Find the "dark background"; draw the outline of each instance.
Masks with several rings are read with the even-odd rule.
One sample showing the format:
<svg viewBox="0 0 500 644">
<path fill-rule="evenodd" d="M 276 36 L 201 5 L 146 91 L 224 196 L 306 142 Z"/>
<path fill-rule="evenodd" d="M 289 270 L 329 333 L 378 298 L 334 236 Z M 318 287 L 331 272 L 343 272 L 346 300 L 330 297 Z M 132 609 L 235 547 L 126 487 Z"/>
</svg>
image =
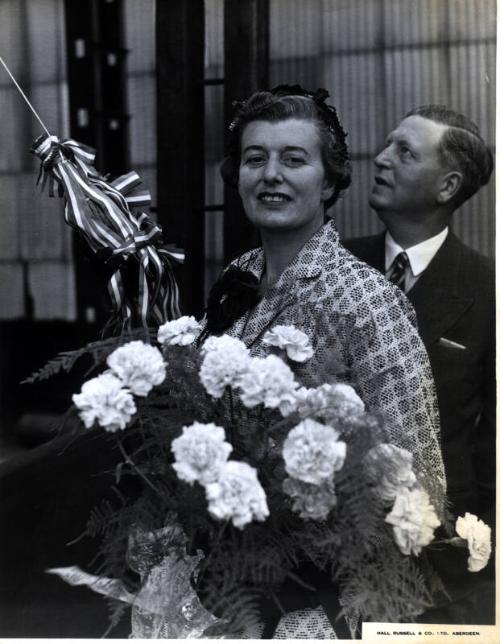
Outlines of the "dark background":
<svg viewBox="0 0 500 644">
<path fill-rule="evenodd" d="M 224 189 L 218 173 L 232 100 L 244 98 L 257 88 L 298 82 L 309 88 L 327 87 L 348 133 L 353 165 L 353 184 L 333 213 L 342 236 L 366 235 L 379 230 L 379 223 L 367 205 L 373 158 L 387 134 L 410 107 L 429 102 L 445 103 L 473 118 L 494 150 L 495 138 L 496 2 L 487 0 L 205 0 L 0 0 L 0 52 L 52 133 L 72 137 L 97 148 L 97 169 L 115 176 L 131 169 L 139 171 L 152 195 L 152 212 L 164 229 L 165 240 L 186 249 L 187 261 L 179 276 L 185 312 L 201 314 L 208 288 L 226 261 L 257 242 L 244 219 L 237 195 Z M 43 572 L 47 566 L 90 563 L 96 544 L 89 540 L 66 547 L 83 529 L 91 507 L 109 491 L 116 456 L 100 433 L 84 433 L 74 442 L 71 421 L 61 427 L 61 419 L 83 379 L 84 368 L 33 386 L 18 383 L 60 351 L 70 350 L 97 338 L 109 311 L 104 285 L 63 220 L 62 204 L 36 189 L 37 162 L 27 151 L 42 129 L 0 67 L 0 111 L 2 126 L 0 153 L 0 517 L 1 524 L 0 635 L 8 637 L 99 637 L 108 625 L 103 599 L 84 589 L 72 588 Z M 494 252 L 495 186 L 493 180 L 455 216 L 454 231 L 468 244 L 491 257 Z M 127 624 L 113 635 L 127 636 Z"/>
</svg>

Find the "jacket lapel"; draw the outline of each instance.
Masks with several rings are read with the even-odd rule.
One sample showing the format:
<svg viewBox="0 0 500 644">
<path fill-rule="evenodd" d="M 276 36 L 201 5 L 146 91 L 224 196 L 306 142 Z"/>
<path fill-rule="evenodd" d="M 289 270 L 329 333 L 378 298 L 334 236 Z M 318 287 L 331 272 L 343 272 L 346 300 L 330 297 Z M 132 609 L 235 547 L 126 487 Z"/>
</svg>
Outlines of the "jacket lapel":
<svg viewBox="0 0 500 644">
<path fill-rule="evenodd" d="M 331 244 L 338 236 L 331 222 L 323 226 L 304 246 L 284 271 L 275 285 L 269 289 L 260 302 L 244 321 L 240 338 L 250 347 L 261 339 L 264 333 L 271 328 L 287 309 L 300 301 L 299 295 L 305 283 L 310 284 L 311 280 L 316 279 L 320 276 L 323 269 L 325 242 L 331 249 Z"/>
<path fill-rule="evenodd" d="M 473 298 L 460 295 L 461 244 L 458 239 L 450 232 L 438 252 L 417 282 L 407 295 L 417 312 L 419 331 L 425 345 L 429 346 L 438 340 L 465 312 L 473 304 Z"/>
<path fill-rule="evenodd" d="M 243 324 L 241 337 L 245 344 L 250 347 L 257 342 L 267 330 L 271 328 L 284 311 L 295 302 L 295 289 L 293 284 L 285 284 L 280 278 L 279 282 L 270 290 L 266 294 L 245 320 Z"/>
</svg>

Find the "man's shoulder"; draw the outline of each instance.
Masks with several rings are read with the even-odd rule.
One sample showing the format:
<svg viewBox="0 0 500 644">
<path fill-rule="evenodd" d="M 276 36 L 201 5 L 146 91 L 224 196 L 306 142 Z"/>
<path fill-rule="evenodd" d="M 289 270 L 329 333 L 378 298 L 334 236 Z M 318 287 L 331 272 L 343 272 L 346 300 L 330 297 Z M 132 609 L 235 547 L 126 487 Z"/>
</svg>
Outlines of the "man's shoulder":
<svg viewBox="0 0 500 644">
<path fill-rule="evenodd" d="M 476 265 L 482 270 L 489 272 L 494 272 L 494 262 L 493 258 L 486 256 L 469 246 L 459 240 L 458 240 L 462 250 L 464 258 L 464 261 L 470 262 Z"/>
<path fill-rule="evenodd" d="M 355 238 L 348 238 L 342 241 L 342 246 L 356 257 L 378 270 L 381 271 L 384 265 L 385 245 L 385 233 Z"/>
<path fill-rule="evenodd" d="M 449 242 L 445 250 L 459 262 L 459 269 L 463 280 L 467 283 L 473 283 L 490 287 L 494 283 L 495 275 L 495 263 L 492 258 L 484 255 L 467 245 L 458 238 L 454 234 L 450 233 Z"/>
<path fill-rule="evenodd" d="M 384 237 L 383 233 L 378 233 L 380 234 L 353 238 L 354 237 L 349 237 L 342 240 L 342 245 L 353 254 L 359 257 L 364 251 L 376 249 L 382 246 Z"/>
</svg>

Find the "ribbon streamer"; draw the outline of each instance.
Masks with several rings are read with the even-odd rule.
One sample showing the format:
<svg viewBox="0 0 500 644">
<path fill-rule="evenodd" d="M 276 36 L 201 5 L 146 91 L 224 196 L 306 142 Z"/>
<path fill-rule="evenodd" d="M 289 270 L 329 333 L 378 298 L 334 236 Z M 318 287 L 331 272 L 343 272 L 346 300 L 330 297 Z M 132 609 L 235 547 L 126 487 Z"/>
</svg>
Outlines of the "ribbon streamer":
<svg viewBox="0 0 500 644">
<path fill-rule="evenodd" d="M 108 283 L 108 291 L 113 307 L 113 313 L 105 328 L 120 326 L 123 331 L 139 323 L 144 327 L 157 326 L 180 316 L 178 288 L 173 271 L 173 264 L 184 261 L 184 253 L 178 249 L 173 249 L 163 244 L 161 228 L 144 212 L 133 214 L 131 209 L 146 206 L 151 202 L 149 192 L 135 190 L 142 181 L 136 172 L 131 172 L 108 183 L 93 167 L 95 156 L 94 150 L 71 139 L 60 141 L 55 135 L 43 134 L 35 142 L 31 150 L 41 161 L 38 182 L 42 181 L 42 191 L 48 183 L 49 196 L 57 194 L 65 199 L 65 221 L 80 233 L 96 258 L 111 272 Z"/>
</svg>

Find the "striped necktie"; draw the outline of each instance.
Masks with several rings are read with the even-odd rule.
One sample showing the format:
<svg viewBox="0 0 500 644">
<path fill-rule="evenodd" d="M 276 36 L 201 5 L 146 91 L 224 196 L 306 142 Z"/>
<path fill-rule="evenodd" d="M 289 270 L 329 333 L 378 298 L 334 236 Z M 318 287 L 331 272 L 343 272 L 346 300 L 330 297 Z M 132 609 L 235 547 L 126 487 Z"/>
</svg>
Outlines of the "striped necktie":
<svg viewBox="0 0 500 644">
<path fill-rule="evenodd" d="M 395 258 L 391 267 L 391 271 L 388 277 L 389 280 L 404 291 L 405 291 L 405 279 L 409 265 L 409 260 L 407 255 L 405 252 L 401 252 Z"/>
</svg>

